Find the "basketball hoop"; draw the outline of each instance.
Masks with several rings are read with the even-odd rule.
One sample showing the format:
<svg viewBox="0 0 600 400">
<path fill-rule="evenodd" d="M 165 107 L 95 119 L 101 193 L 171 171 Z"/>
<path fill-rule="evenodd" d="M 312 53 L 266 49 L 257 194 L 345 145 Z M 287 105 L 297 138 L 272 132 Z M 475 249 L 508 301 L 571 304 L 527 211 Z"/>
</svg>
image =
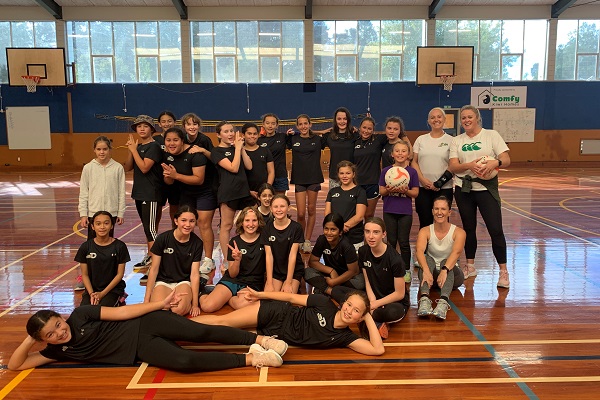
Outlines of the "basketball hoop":
<svg viewBox="0 0 600 400">
<path fill-rule="evenodd" d="M 439 78 L 444 87 L 444 91 L 445 90 L 451 93 L 453 84 L 456 78 L 456 75 L 441 75 Z"/>
<path fill-rule="evenodd" d="M 36 92 L 36 87 L 39 82 L 40 82 L 41 78 L 40 76 L 26 75 L 21 76 L 21 77 L 27 88 L 27 92 Z"/>
</svg>

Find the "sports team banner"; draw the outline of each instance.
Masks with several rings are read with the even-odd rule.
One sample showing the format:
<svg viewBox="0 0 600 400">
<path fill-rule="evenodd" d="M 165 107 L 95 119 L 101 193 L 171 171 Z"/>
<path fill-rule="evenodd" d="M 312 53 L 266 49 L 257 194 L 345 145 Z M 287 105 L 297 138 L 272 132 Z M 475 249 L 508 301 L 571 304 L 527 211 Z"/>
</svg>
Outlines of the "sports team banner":
<svg viewBox="0 0 600 400">
<path fill-rule="evenodd" d="M 471 100 L 470 104 L 480 108 L 526 108 L 527 86 L 508 86 L 506 87 L 471 87 Z"/>
</svg>

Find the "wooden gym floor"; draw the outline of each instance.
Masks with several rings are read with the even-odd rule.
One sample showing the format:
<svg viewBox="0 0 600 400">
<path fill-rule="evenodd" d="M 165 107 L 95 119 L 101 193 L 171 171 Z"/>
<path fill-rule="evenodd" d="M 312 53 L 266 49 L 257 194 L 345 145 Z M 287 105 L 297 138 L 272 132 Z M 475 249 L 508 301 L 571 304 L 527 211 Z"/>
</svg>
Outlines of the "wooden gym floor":
<svg viewBox="0 0 600 400">
<path fill-rule="evenodd" d="M 50 397 L 69 399 L 232 399 L 311 398 L 315 399 L 460 398 L 511 398 L 572 399 L 597 398 L 600 377 L 600 169 L 513 169 L 501 173 L 501 191 L 511 285 L 510 291 L 495 288 L 498 275 L 486 230 L 480 220 L 477 266 L 480 274 L 451 295 L 452 308 L 445 322 L 416 318 L 417 281 L 414 277 L 411 292 L 412 307 L 404 320 L 391 328 L 385 355 L 378 357 L 361 356 L 348 349 L 320 350 L 290 348 L 282 368 L 256 370 L 251 367 L 213 373 L 179 374 L 143 364 L 130 367 L 69 364 L 56 364 L 21 372 L 8 371 L 5 367 L 12 351 L 25 337 L 24 325 L 31 312 L 50 307 L 68 316 L 81 297 L 71 290 L 78 270 L 73 256 L 84 238 L 77 226 L 78 172 L 0 172 L 0 363 L 0 399 L 38 399 Z M 144 236 L 133 204 L 129 198 L 125 225 L 116 227 L 117 235 L 128 244 L 132 259 L 126 270 L 128 303 L 142 302 L 144 290 L 131 268 L 145 253 Z M 319 212 L 313 240 L 319 235 L 326 190 L 320 192 Z M 418 221 L 415 215 L 412 237 L 416 237 Z M 167 217 L 162 220 L 161 231 L 169 228 Z M 456 211 L 452 221 L 461 224 Z M 237 350 L 219 345 L 224 351 Z M 196 347 L 201 350 L 211 344 Z"/>
</svg>

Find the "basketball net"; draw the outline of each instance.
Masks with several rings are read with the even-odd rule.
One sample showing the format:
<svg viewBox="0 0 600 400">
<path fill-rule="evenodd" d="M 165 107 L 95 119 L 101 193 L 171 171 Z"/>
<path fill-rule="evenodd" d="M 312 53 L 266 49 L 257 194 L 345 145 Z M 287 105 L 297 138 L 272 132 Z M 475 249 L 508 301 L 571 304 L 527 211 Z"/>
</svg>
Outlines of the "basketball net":
<svg viewBox="0 0 600 400">
<path fill-rule="evenodd" d="M 444 90 L 451 92 L 453 84 L 456 78 L 456 75 L 440 75 L 440 80 L 444 87 Z"/>
<path fill-rule="evenodd" d="M 25 84 L 27 88 L 27 92 L 36 92 L 36 88 L 38 83 L 40 82 L 41 78 L 40 76 L 31 76 L 25 75 L 21 77 L 23 78 L 22 79 Z"/>
</svg>

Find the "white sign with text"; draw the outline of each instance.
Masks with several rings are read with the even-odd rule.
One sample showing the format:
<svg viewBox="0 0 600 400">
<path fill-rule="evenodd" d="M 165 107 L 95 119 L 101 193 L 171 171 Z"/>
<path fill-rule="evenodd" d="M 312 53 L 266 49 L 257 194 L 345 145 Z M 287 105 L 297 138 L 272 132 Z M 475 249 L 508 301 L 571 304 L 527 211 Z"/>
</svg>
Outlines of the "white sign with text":
<svg viewBox="0 0 600 400">
<path fill-rule="evenodd" d="M 526 108 L 527 86 L 508 86 L 506 87 L 471 87 L 471 104 L 479 108 L 486 108 L 490 109 L 495 108 Z"/>
</svg>

